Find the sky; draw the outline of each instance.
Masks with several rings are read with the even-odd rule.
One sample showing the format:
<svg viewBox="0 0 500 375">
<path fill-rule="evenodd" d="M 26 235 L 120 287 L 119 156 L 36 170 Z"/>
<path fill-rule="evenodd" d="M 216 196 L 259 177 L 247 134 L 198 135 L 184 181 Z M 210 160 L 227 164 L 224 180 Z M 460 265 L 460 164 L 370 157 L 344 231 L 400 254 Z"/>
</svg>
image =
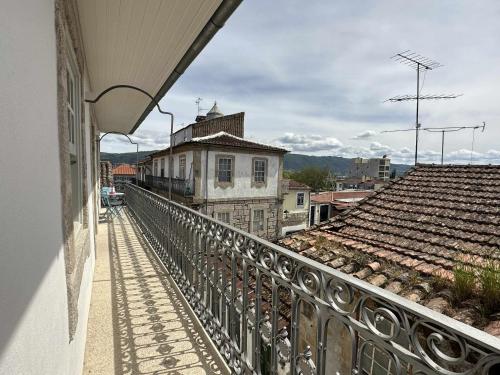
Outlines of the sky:
<svg viewBox="0 0 500 375">
<path fill-rule="evenodd" d="M 395 163 L 412 164 L 414 159 L 415 132 L 381 133 L 386 130 L 409 129 L 415 126 L 415 102 L 386 102 L 389 97 L 405 94 L 416 94 L 416 70 L 390 59 L 397 53 L 410 50 L 439 62 L 444 66 L 420 75 L 421 94 L 464 94 L 452 100 L 420 101 L 420 122 L 422 127 L 467 126 L 486 124 L 485 132 L 476 129 L 472 154 L 473 130 L 445 134 L 445 163 L 500 164 L 500 39 L 500 1 L 399 1 L 346 1 L 245 0 L 162 100 L 160 106 L 176 114 L 175 130 L 192 123 L 197 114 L 196 98 L 201 97 L 202 114 L 211 108 L 215 100 L 223 114 L 245 111 L 245 138 L 281 146 L 292 152 L 310 155 L 326 155 L 350 157 L 380 157 L 387 154 Z M 140 150 L 159 149 L 168 146 L 169 118 L 153 111 L 132 137 L 140 143 Z M 440 163 L 441 134 L 422 131 L 419 144 L 419 162 Z M 136 150 L 124 138 L 108 136 L 103 142 L 101 149 L 107 152 L 131 152 Z"/>
</svg>

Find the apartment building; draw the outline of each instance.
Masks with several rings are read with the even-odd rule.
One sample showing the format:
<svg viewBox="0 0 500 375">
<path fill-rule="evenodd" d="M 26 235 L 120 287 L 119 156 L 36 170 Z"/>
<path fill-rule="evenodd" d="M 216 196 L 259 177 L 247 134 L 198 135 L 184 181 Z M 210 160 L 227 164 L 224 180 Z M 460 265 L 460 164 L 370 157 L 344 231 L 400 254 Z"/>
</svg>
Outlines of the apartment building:
<svg viewBox="0 0 500 375">
<path fill-rule="evenodd" d="M 215 103 L 213 107 L 205 116 L 198 116 L 196 122 L 187 126 L 173 134 L 172 158 L 170 160 L 170 148 L 151 154 L 148 162 L 141 163 L 141 184 L 163 195 L 168 196 L 170 183 L 172 184 L 172 199 L 211 216 L 216 219 L 267 239 L 274 239 L 280 235 L 282 211 L 281 206 L 281 187 L 284 149 L 244 139 L 244 112 L 224 116 Z"/>
<path fill-rule="evenodd" d="M 348 177 L 353 177 L 365 179 L 378 179 L 386 181 L 390 179 L 390 159 L 385 155 L 381 158 L 373 158 L 369 159 L 361 158 L 352 158 L 348 172 Z"/>
</svg>

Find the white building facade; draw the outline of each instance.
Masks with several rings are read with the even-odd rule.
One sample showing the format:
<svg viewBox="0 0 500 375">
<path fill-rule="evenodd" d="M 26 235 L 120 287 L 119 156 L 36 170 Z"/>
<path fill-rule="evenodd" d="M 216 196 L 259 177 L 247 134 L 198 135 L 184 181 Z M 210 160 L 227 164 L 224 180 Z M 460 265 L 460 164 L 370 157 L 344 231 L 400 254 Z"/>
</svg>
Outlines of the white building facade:
<svg viewBox="0 0 500 375">
<path fill-rule="evenodd" d="M 170 148 L 151 155 L 149 163 L 142 163 L 142 171 L 151 170 L 151 176 L 143 177 L 143 184 L 161 194 L 168 195 L 169 171 L 172 170 L 172 198 L 224 222 L 271 240 L 280 236 L 282 210 L 281 205 L 281 186 L 284 149 L 249 141 L 242 138 L 243 132 L 243 114 L 225 116 L 221 114 L 187 126 L 192 129 L 194 124 L 197 129 L 189 130 L 182 129 L 176 133 L 177 138 L 176 145 L 172 151 L 172 165 L 170 165 Z M 186 138 L 186 141 L 179 141 L 179 134 L 190 134 L 191 132 L 208 135 Z M 222 128 L 226 130 L 213 133 Z"/>
</svg>

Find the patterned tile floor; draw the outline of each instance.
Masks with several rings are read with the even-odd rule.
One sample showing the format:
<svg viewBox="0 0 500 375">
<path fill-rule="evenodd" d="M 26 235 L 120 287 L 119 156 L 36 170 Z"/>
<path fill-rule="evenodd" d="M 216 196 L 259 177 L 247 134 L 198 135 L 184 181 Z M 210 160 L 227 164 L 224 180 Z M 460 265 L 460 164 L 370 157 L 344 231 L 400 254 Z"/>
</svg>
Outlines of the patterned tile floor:
<svg viewBox="0 0 500 375">
<path fill-rule="evenodd" d="M 144 240 L 139 229 L 125 209 L 120 216 L 111 222 L 104 222 L 100 224 L 97 240 L 97 255 L 88 328 L 84 368 L 84 374 L 227 374 L 226 368 L 220 361 L 212 346 L 208 343 L 201 330 L 172 281 L 152 254 L 149 246 Z"/>
</svg>

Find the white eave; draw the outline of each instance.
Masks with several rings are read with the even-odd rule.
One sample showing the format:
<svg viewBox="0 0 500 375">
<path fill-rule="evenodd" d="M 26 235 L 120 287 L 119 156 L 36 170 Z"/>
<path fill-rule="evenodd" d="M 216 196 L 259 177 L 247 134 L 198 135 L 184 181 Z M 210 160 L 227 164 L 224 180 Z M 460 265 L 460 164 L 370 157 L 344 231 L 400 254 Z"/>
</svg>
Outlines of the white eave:
<svg viewBox="0 0 500 375">
<path fill-rule="evenodd" d="M 86 99 L 94 99 L 100 92 L 113 85 L 125 84 L 137 86 L 153 95 L 159 101 L 172 85 L 236 8 L 242 0 L 179 0 L 175 1 L 153 0 L 86 0 L 77 2 L 83 39 L 85 56 L 91 88 L 91 92 L 86 94 Z M 153 107 L 150 99 L 143 94 L 129 89 L 116 89 L 103 96 L 98 103 L 93 104 L 99 127 L 102 132 L 110 132 L 133 133 Z"/>
</svg>

